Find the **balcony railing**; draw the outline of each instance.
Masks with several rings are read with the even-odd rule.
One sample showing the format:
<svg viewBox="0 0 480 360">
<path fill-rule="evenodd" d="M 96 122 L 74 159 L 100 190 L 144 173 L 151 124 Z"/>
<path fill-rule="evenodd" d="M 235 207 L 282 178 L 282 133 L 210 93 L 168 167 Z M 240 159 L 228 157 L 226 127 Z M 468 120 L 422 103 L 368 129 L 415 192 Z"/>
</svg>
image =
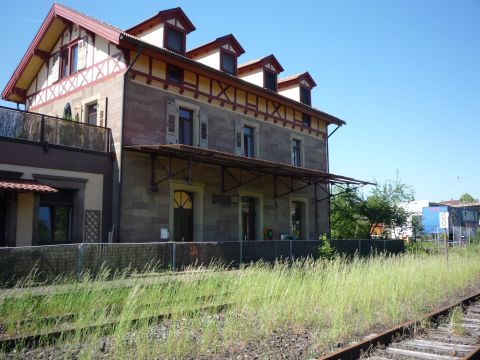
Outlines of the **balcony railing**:
<svg viewBox="0 0 480 360">
<path fill-rule="evenodd" d="M 6 107 L 0 106 L 0 137 L 10 138 L 38 142 L 42 143 L 46 145 L 51 144 L 65 146 L 80 149 L 103 152 L 110 152 L 111 140 L 111 133 L 109 128 L 101 127 L 78 122 L 26 111 L 18 110 Z"/>
</svg>

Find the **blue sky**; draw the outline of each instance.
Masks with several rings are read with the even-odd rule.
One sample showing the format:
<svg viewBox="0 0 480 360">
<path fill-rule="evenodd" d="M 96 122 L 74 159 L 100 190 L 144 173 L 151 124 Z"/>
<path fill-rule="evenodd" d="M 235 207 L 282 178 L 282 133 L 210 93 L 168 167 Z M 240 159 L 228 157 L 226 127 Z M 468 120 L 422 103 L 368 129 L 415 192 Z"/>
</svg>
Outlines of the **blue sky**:
<svg viewBox="0 0 480 360">
<path fill-rule="evenodd" d="M 346 121 L 347 125 L 338 130 L 330 139 L 330 172 L 363 179 L 383 182 L 397 177 L 414 188 L 416 199 L 441 200 L 457 198 L 465 191 L 479 198 L 478 140 L 480 133 L 480 0 L 395 1 L 375 0 L 245 1 L 231 5 L 223 1 L 137 1 L 63 1 L 69 6 L 122 28 L 127 28 L 163 9 L 181 6 L 198 29 L 188 36 L 187 49 L 232 32 L 246 50 L 239 63 L 273 53 L 285 69 L 284 76 L 308 70 L 318 84 L 312 95 L 313 105 Z M 0 27 L 4 49 L 0 70 L 0 88 L 4 87 L 51 6 L 51 1 L 22 1 L 21 6 L 14 2 L 5 2 L 1 4 Z"/>
</svg>

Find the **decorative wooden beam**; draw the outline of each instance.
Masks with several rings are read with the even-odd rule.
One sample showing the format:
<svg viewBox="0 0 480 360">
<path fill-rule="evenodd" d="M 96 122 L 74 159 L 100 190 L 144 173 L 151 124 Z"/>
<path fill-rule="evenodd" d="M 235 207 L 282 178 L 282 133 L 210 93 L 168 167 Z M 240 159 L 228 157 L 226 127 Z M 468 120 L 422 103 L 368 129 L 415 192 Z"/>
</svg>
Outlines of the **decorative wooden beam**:
<svg viewBox="0 0 480 360">
<path fill-rule="evenodd" d="M 14 87 L 12 90 L 12 92 L 13 94 L 23 98 L 25 98 L 27 94 L 27 90 L 26 89 L 22 89 L 17 87 Z"/>
<path fill-rule="evenodd" d="M 34 55 L 38 57 L 45 62 L 48 62 L 50 55 L 48 52 L 41 50 L 37 48 L 38 49 L 34 49 Z"/>
</svg>

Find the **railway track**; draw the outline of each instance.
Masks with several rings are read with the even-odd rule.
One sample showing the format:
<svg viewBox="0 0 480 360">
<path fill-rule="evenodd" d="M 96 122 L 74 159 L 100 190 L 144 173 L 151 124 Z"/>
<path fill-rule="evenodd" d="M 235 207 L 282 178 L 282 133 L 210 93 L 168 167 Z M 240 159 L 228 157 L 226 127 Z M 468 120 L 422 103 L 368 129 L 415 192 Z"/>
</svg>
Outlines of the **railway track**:
<svg viewBox="0 0 480 360">
<path fill-rule="evenodd" d="M 80 334 L 86 335 L 94 331 L 100 332 L 103 336 L 112 333 L 121 324 L 129 323 L 133 325 L 142 321 L 150 323 L 161 320 L 171 318 L 177 315 L 186 316 L 186 317 L 199 312 L 220 312 L 234 304 L 230 302 L 224 303 L 214 303 L 201 305 L 196 307 L 192 307 L 186 310 L 174 312 L 167 312 L 157 313 L 135 317 L 100 321 L 86 325 L 65 324 L 44 331 L 18 335 L 0 335 L 0 350 L 7 352 L 19 347 L 24 348 L 30 348 L 47 345 L 52 343 L 58 339 L 62 339 L 70 335 Z M 52 317 L 47 317 L 45 321 L 52 321 Z M 66 314 L 73 318 L 77 314 Z M 61 315 L 60 318 L 67 315 Z"/>
<path fill-rule="evenodd" d="M 371 336 L 362 341 L 321 357 L 319 360 L 333 360 L 340 359 L 344 360 L 357 359 L 384 360 L 424 359 L 431 360 L 445 360 L 480 359 L 480 292 L 464 298 L 459 301 L 428 314 L 420 319 L 410 321 L 380 334 Z M 456 319 L 449 319 L 455 308 L 457 312 Z M 428 321 L 433 326 L 426 328 L 420 326 Z"/>
</svg>

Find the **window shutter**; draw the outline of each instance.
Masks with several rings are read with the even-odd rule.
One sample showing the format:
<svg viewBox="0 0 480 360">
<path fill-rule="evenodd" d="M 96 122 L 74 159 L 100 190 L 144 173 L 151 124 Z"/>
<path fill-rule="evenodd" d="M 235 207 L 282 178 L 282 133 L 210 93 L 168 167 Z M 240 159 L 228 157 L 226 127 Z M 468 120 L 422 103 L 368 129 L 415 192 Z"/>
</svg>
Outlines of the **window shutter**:
<svg viewBox="0 0 480 360">
<path fill-rule="evenodd" d="M 59 79 L 60 65 L 60 52 L 59 52 L 50 58 L 51 80 L 52 83 L 58 80 Z"/>
<path fill-rule="evenodd" d="M 238 155 L 243 155 L 242 147 L 242 136 L 243 128 L 241 120 L 237 119 L 235 119 L 235 154 Z"/>
<path fill-rule="evenodd" d="M 178 136 L 179 118 L 179 114 L 178 107 L 175 100 L 167 100 L 166 109 L 166 144 L 174 144 L 178 143 Z"/>
<path fill-rule="evenodd" d="M 78 45 L 78 51 L 77 66 L 77 70 L 80 70 L 85 68 L 87 64 L 87 51 L 88 45 L 87 41 L 83 40 L 79 40 Z"/>
<path fill-rule="evenodd" d="M 208 114 L 205 112 L 200 112 L 200 116 L 199 137 L 199 144 L 200 148 L 208 148 Z"/>
<path fill-rule="evenodd" d="M 107 97 L 100 97 L 98 101 L 97 116 L 97 125 L 102 127 L 106 127 L 107 113 Z"/>
</svg>

